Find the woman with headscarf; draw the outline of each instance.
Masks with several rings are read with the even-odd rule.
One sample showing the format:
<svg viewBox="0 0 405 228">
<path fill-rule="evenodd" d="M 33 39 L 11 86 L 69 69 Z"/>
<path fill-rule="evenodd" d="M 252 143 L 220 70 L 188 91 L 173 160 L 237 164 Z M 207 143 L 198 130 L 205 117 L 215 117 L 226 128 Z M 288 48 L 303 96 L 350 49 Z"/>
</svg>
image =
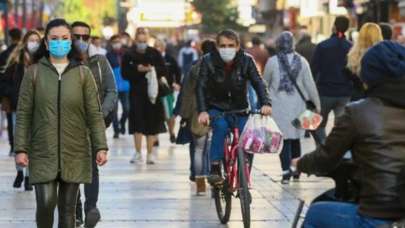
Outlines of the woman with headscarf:
<svg viewBox="0 0 405 228">
<path fill-rule="evenodd" d="M 300 138 L 304 137 L 304 131 L 295 128 L 292 124 L 293 120 L 306 109 L 306 104 L 299 94 L 296 88 L 290 78 L 294 79 L 307 100 L 311 101 L 315 105 L 318 112 L 320 111 L 320 101 L 317 89 L 311 73 L 310 67 L 306 59 L 297 53 L 294 49 L 293 33 L 285 31 L 278 38 L 276 42 L 276 46 L 278 53 L 267 61 L 263 75 L 268 84 L 272 100 L 273 116 L 284 136 L 284 146 L 280 156 L 281 164 L 283 172 L 282 179 L 283 184 L 288 184 L 292 174 L 290 170 L 291 159 L 300 157 L 301 151 Z M 294 176 L 294 180 L 298 180 L 299 176 Z"/>
</svg>

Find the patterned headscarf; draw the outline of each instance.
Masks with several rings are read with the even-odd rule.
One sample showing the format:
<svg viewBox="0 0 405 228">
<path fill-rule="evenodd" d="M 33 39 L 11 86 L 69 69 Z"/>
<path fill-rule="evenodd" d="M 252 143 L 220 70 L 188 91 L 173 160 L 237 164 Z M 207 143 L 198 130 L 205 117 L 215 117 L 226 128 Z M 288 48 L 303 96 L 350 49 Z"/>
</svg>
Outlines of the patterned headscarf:
<svg viewBox="0 0 405 228">
<path fill-rule="evenodd" d="M 301 69 L 302 68 L 300 56 L 294 52 L 294 41 L 293 34 L 290 32 L 286 31 L 282 32 L 276 41 L 276 46 L 278 51 L 277 56 L 279 64 L 281 78 L 279 87 L 277 91 L 284 91 L 288 94 L 292 95 L 295 91 L 294 85 L 290 78 L 296 80 Z M 291 64 L 289 63 L 288 58 L 288 54 L 292 53 L 294 54 Z"/>
</svg>

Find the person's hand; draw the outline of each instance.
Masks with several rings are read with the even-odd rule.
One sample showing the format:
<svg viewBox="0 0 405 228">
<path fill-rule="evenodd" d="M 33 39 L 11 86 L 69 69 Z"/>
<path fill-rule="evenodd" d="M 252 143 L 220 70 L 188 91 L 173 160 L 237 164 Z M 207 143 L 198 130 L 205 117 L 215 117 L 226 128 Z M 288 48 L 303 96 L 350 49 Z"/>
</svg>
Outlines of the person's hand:
<svg viewBox="0 0 405 228">
<path fill-rule="evenodd" d="M 265 106 L 262 106 L 261 110 L 261 114 L 267 116 L 272 114 L 272 107 L 268 105 L 263 105 Z"/>
<path fill-rule="evenodd" d="M 209 114 L 207 112 L 203 112 L 199 114 L 198 118 L 198 122 L 203 125 L 209 125 Z"/>
<path fill-rule="evenodd" d="M 175 83 L 173 83 L 172 86 L 174 90 L 178 92 L 179 91 L 181 90 L 181 86 L 179 84 Z"/>
<path fill-rule="evenodd" d="M 28 166 L 28 164 L 29 162 L 27 153 L 18 153 L 15 157 L 15 161 L 18 166 L 24 167 Z"/>
<path fill-rule="evenodd" d="M 102 166 L 106 164 L 108 160 L 107 155 L 107 151 L 105 150 L 101 150 L 97 152 L 97 154 L 96 161 L 97 165 Z"/>
</svg>

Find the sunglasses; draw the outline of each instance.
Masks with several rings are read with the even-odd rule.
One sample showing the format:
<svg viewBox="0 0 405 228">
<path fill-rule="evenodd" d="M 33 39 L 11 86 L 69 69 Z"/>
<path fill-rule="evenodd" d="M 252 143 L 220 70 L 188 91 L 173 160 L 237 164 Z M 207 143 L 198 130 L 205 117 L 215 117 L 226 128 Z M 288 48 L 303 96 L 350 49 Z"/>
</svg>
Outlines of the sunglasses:
<svg viewBox="0 0 405 228">
<path fill-rule="evenodd" d="M 90 35 L 85 35 L 77 34 L 73 34 L 74 38 L 78 40 L 82 39 L 84 41 L 88 41 L 90 39 Z"/>
</svg>

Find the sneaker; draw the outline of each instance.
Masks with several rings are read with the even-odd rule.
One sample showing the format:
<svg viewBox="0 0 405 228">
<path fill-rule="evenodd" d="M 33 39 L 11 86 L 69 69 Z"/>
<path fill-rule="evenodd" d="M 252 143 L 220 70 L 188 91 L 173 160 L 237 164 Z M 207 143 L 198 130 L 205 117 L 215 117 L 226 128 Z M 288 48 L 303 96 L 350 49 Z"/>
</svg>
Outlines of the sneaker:
<svg viewBox="0 0 405 228">
<path fill-rule="evenodd" d="M 81 227 L 84 223 L 82 218 L 80 218 L 76 217 L 76 227 Z"/>
<path fill-rule="evenodd" d="M 211 167 L 211 172 L 208 178 L 208 182 L 212 185 L 222 184 L 221 183 L 225 180 L 222 177 L 221 171 L 221 167 L 220 163 L 218 164 L 212 164 Z"/>
<path fill-rule="evenodd" d="M 19 171 L 18 170 L 17 175 L 13 184 L 13 187 L 16 188 L 20 188 L 22 184 L 22 183 L 24 180 L 24 176 L 23 171 Z"/>
<path fill-rule="evenodd" d="M 291 174 L 290 171 L 283 171 L 282 180 L 281 179 L 281 184 L 289 184 L 291 178 Z"/>
<path fill-rule="evenodd" d="M 300 174 L 298 173 L 299 174 L 294 174 L 293 176 L 293 180 L 294 182 L 298 182 L 300 178 Z"/>
<path fill-rule="evenodd" d="M 137 151 L 130 161 L 131 164 L 133 164 L 137 162 L 141 162 L 143 161 L 142 154 L 138 152 Z"/>
<path fill-rule="evenodd" d="M 24 181 L 24 185 L 25 191 L 33 191 L 33 187 L 32 186 L 29 182 L 29 177 L 25 177 Z"/>
<path fill-rule="evenodd" d="M 101 218 L 100 211 L 99 212 L 98 208 L 94 208 L 87 212 L 85 220 L 85 228 L 92 228 L 96 227 L 97 223 L 99 222 Z"/>
<path fill-rule="evenodd" d="M 154 157 L 155 156 L 151 153 L 148 153 L 147 156 L 147 163 L 148 165 L 152 165 L 155 164 Z"/>
<path fill-rule="evenodd" d="M 119 133 L 114 133 L 113 137 L 114 139 L 118 139 L 119 137 Z"/>
<path fill-rule="evenodd" d="M 205 194 L 206 190 L 206 186 L 205 177 L 196 177 L 196 194 L 198 195 Z"/>
<path fill-rule="evenodd" d="M 126 132 L 126 128 L 125 127 L 121 127 L 120 132 L 123 136 Z"/>
</svg>

